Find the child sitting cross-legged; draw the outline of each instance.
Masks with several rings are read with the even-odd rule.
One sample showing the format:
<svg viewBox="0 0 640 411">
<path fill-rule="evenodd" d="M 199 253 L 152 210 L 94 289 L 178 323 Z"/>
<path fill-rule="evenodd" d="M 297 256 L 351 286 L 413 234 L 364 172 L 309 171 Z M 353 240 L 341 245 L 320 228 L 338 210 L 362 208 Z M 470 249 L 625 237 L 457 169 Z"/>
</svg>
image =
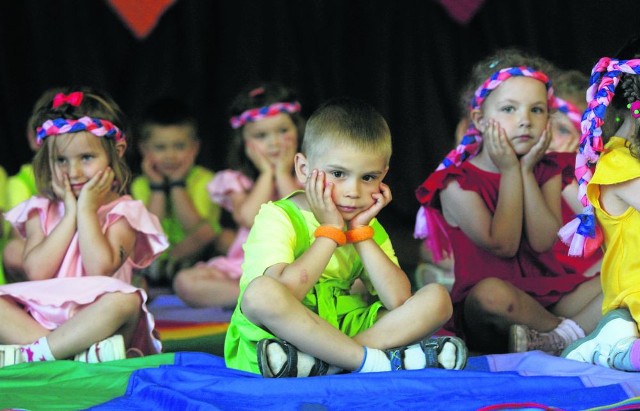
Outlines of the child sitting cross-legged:
<svg viewBox="0 0 640 411">
<path fill-rule="evenodd" d="M 225 355 L 227 366 L 261 374 L 266 377 L 298 377 L 329 374 L 343 371 L 372 372 L 433 367 L 459 370 L 465 366 L 467 353 L 464 343 L 456 337 L 429 337 L 452 316 L 452 304 L 446 289 L 438 284 L 426 285 L 412 296 L 409 278 L 399 266 L 389 237 L 375 217 L 391 200 L 391 190 L 382 182 L 388 170 L 391 151 L 391 135 L 384 118 L 368 104 L 348 99 L 337 99 L 324 104 L 311 117 L 306 128 L 301 152 L 295 155 L 295 173 L 306 190 L 295 192 L 282 200 L 265 204 L 261 207 L 244 247 L 245 253 L 239 299 L 226 336 Z M 375 301 L 368 303 L 360 295 L 350 294 L 350 288 L 356 279 L 362 279 Z"/>
</svg>

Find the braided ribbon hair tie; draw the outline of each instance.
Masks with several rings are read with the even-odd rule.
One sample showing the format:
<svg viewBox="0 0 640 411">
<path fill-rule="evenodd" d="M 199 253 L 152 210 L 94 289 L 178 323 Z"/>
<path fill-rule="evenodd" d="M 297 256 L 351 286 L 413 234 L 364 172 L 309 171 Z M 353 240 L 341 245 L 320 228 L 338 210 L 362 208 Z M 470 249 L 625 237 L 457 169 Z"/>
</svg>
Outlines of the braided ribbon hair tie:
<svg viewBox="0 0 640 411">
<path fill-rule="evenodd" d="M 436 210 L 430 206 L 431 200 L 439 187 L 433 187 L 428 178 L 416 191 L 416 195 L 422 206 L 418 211 L 413 237 L 425 239 L 426 244 L 433 254 L 434 262 L 441 261 L 444 252 L 452 251 L 450 246 L 442 218 Z M 507 80 L 514 77 L 527 77 L 535 79 L 545 84 L 547 91 L 548 107 L 555 109 L 559 107 L 549 78 L 546 74 L 531 67 L 520 66 L 504 68 L 494 73 L 475 91 L 474 96 L 470 104 L 470 112 L 480 108 L 490 93 Z M 482 135 L 471 121 L 469 127 L 459 145 L 448 153 L 443 161 L 438 166 L 435 172 L 454 166 L 458 166 L 466 160 L 474 157 L 479 153 L 482 142 Z"/>
<path fill-rule="evenodd" d="M 558 111 L 566 115 L 574 126 L 576 130 L 581 130 L 582 111 L 580 110 L 574 105 L 567 101 L 560 98 L 556 96 L 556 102 Z"/>
<path fill-rule="evenodd" d="M 247 110 L 237 116 L 232 117 L 230 120 L 231 127 L 234 129 L 240 128 L 249 122 L 254 122 L 266 118 L 275 116 L 281 113 L 287 113 L 292 114 L 301 111 L 301 106 L 299 102 L 295 101 L 296 102 L 277 102 L 267 106 Z"/>
<path fill-rule="evenodd" d="M 108 120 L 93 118 L 86 116 L 77 120 L 61 118 L 58 118 L 45 121 L 42 125 L 36 129 L 37 145 L 40 146 L 46 137 L 70 133 L 75 133 L 85 131 L 99 137 L 111 138 L 118 142 L 126 140 L 125 135 L 118 127 Z"/>
<path fill-rule="evenodd" d="M 606 109 L 610 104 L 615 94 L 615 89 L 619 82 L 622 74 L 640 74 L 640 59 L 626 60 L 618 60 L 605 57 L 600 59 L 592 69 L 589 87 L 586 94 L 588 106 L 582 117 L 581 128 L 582 133 L 578 152 L 576 156 L 575 175 L 579 185 L 578 198 L 584 208 L 581 214 L 561 228 L 558 234 L 561 240 L 569 246 L 569 256 L 588 256 L 600 247 L 602 240 L 602 233 L 596 223 L 593 208 L 586 195 L 587 186 L 595 171 L 596 164 L 603 150 L 602 131 Z"/>
</svg>

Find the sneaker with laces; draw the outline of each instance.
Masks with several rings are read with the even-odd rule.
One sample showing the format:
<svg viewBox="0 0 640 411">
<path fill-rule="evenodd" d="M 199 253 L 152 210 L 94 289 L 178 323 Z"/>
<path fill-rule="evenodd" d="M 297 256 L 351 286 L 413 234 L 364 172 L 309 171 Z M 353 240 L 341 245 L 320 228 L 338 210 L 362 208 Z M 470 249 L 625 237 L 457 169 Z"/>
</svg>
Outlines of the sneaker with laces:
<svg viewBox="0 0 640 411">
<path fill-rule="evenodd" d="M 610 368 L 622 371 L 639 371 L 631 364 L 628 354 L 635 342 L 639 339 L 635 337 L 626 337 L 614 344 L 611 350 L 607 361 Z"/>
<path fill-rule="evenodd" d="M 539 350 L 556 356 L 560 354 L 566 346 L 566 342 L 561 336 L 554 332 L 542 333 L 522 324 L 515 324 L 510 327 L 509 340 L 509 352 L 514 353 L 518 353 Z"/>
<path fill-rule="evenodd" d="M 24 362 L 24 360 L 20 350 L 21 346 L 19 345 L 0 345 L 0 368 Z"/>
<path fill-rule="evenodd" d="M 617 309 L 609 312 L 603 316 L 595 330 L 590 334 L 573 342 L 562 352 L 561 356 L 565 358 L 611 368 L 609 358 L 612 352 L 612 348 L 619 342 L 630 337 L 638 338 L 639 336 L 637 325 L 627 309 Z"/>
<path fill-rule="evenodd" d="M 124 340 L 122 335 L 115 335 L 92 345 L 86 350 L 76 355 L 73 360 L 88 363 L 97 363 L 117 360 L 126 359 L 126 354 Z"/>
</svg>

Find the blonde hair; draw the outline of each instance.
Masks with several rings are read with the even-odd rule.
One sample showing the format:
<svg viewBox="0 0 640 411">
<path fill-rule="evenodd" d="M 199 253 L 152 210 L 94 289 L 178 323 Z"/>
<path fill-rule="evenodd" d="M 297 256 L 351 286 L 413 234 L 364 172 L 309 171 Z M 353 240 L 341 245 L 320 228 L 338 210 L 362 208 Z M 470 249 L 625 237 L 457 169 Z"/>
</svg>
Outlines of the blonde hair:
<svg viewBox="0 0 640 411">
<path fill-rule="evenodd" d="M 323 152 L 328 147 L 343 146 L 347 145 L 358 150 L 377 153 L 385 157 L 388 165 L 392 152 L 391 134 L 387 123 L 380 113 L 368 103 L 348 98 L 340 98 L 326 102 L 315 111 L 308 120 L 302 146 L 302 153 L 309 158 L 313 158 Z"/>
<path fill-rule="evenodd" d="M 59 89 L 61 92 L 67 95 L 74 92 L 82 92 L 83 96 L 81 103 L 76 106 L 66 102 L 54 108 L 52 98 L 47 104 L 36 105 L 35 112 L 31 115 L 30 123 L 37 127 L 41 125 L 46 121 L 59 118 L 75 120 L 86 116 L 110 121 L 112 123 L 126 134 L 127 124 L 124 114 L 112 98 L 105 93 L 88 87 L 79 87 Z M 51 165 L 58 150 L 54 148 L 55 140 L 56 136 L 51 136 L 46 138 L 34 157 L 33 164 L 36 186 L 40 194 L 52 200 L 59 200 L 54 192 L 52 182 L 53 177 Z M 114 179 L 117 183 L 116 192 L 120 195 L 126 194 L 131 180 L 131 172 L 123 156 L 117 151 L 115 139 L 96 136 L 105 150 L 111 167 L 115 175 Z"/>
</svg>

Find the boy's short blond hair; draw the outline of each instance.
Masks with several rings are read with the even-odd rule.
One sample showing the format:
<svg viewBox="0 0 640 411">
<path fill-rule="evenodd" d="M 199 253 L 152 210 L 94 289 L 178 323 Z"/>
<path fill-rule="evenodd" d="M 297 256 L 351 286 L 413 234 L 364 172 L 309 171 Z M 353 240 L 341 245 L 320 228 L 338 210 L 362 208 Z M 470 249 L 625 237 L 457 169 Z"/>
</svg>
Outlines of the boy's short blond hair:
<svg viewBox="0 0 640 411">
<path fill-rule="evenodd" d="M 327 102 L 322 105 L 312 114 L 307 123 L 302 146 L 302 153 L 308 158 L 312 158 L 320 154 L 329 147 L 346 146 L 362 151 L 378 153 L 384 156 L 388 165 L 392 152 L 391 133 L 386 121 L 378 111 L 366 102 L 348 98 L 339 98 Z"/>
</svg>

